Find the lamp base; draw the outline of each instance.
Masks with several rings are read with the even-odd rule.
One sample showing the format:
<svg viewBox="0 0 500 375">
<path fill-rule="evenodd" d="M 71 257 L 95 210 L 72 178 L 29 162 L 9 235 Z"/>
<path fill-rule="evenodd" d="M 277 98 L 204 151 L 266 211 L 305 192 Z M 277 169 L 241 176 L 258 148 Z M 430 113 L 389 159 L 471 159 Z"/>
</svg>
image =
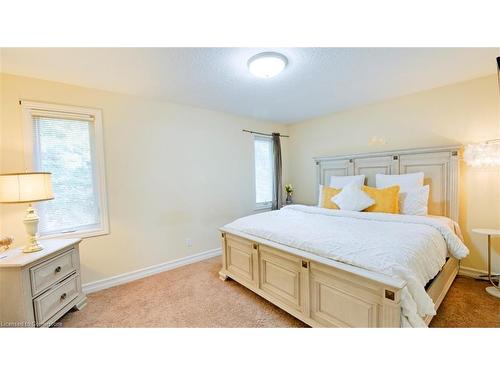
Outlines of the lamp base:
<svg viewBox="0 0 500 375">
<path fill-rule="evenodd" d="M 492 286 L 485 288 L 486 292 L 495 297 L 500 298 L 500 289 L 497 288 L 493 286 Z"/>
<path fill-rule="evenodd" d="M 34 208 L 30 204 L 27 210 L 26 216 L 23 221 L 25 225 L 28 236 L 28 244 L 24 247 L 23 252 L 26 253 L 30 253 L 40 251 L 44 249 L 37 241 L 37 237 L 39 218 Z"/>
<path fill-rule="evenodd" d="M 30 253 L 40 251 L 44 249 L 42 246 L 37 243 L 36 244 L 32 244 L 26 245 L 23 249 L 23 253 Z"/>
</svg>

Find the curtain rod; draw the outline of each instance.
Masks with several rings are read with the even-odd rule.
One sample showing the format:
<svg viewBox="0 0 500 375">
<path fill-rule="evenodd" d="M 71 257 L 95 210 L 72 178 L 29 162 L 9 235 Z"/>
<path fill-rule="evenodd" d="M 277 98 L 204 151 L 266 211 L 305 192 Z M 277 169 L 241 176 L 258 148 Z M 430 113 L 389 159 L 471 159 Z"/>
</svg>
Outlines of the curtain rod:
<svg viewBox="0 0 500 375">
<path fill-rule="evenodd" d="M 266 136 L 272 136 L 272 134 L 268 134 L 259 132 L 252 131 L 244 129 L 241 131 L 245 132 Z M 281 134 L 278 136 L 283 137 L 287 137 L 287 138 L 290 136 L 286 135 L 281 135 Z"/>
</svg>

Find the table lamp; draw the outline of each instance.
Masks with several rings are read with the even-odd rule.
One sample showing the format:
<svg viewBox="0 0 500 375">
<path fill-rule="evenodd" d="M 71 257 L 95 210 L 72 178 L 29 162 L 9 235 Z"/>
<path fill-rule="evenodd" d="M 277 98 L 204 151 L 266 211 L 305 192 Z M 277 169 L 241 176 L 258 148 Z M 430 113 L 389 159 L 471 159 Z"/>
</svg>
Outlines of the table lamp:
<svg viewBox="0 0 500 375">
<path fill-rule="evenodd" d="M 51 173 L 45 172 L 29 172 L 25 173 L 0 174 L 0 203 L 29 203 L 26 215 L 23 221 L 25 225 L 28 236 L 28 242 L 22 252 L 29 253 L 43 250 L 43 248 L 37 241 L 37 237 L 39 218 L 34 208 L 30 203 L 53 199 Z"/>
</svg>

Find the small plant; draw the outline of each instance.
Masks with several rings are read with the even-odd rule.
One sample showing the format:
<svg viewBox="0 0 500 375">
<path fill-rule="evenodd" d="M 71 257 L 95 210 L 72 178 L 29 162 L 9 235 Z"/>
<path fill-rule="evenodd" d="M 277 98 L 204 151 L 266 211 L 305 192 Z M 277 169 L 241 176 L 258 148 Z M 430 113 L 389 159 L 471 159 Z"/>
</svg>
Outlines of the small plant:
<svg viewBox="0 0 500 375">
<path fill-rule="evenodd" d="M 293 193 L 293 186 L 290 184 L 286 184 L 284 187 L 286 193 L 290 195 L 294 194 Z"/>
<path fill-rule="evenodd" d="M 9 249 L 12 244 L 14 240 L 14 238 L 9 236 L 3 236 L 1 237 L 0 238 L 0 252 L 4 251 Z"/>
</svg>

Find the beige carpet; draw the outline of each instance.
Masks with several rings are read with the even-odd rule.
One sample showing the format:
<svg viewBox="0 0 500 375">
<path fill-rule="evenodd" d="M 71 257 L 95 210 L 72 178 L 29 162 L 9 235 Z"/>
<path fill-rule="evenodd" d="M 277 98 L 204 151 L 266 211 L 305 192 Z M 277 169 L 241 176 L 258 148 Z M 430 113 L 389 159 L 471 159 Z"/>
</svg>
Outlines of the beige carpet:
<svg viewBox="0 0 500 375">
<path fill-rule="evenodd" d="M 88 295 L 88 305 L 81 311 L 71 311 L 58 322 L 64 327 L 305 327 L 305 324 L 233 281 L 222 282 L 218 277 L 220 266 L 220 257 L 204 261 Z M 487 283 L 466 278 L 457 278 L 431 325 L 438 327 L 500 327 L 500 300 L 486 294 L 484 290 Z"/>
</svg>

